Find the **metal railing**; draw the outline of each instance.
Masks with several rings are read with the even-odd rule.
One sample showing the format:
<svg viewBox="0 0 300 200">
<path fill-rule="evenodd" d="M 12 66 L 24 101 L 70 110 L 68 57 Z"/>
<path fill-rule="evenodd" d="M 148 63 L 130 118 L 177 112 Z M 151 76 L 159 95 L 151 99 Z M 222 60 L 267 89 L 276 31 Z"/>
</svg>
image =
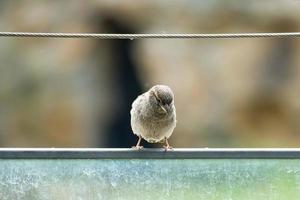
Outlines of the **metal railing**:
<svg viewBox="0 0 300 200">
<path fill-rule="evenodd" d="M 176 148 L 172 150 L 165 151 L 164 149 L 155 148 L 138 150 L 133 149 L 119 148 L 0 148 L 0 159 L 300 159 L 300 148 Z"/>
</svg>

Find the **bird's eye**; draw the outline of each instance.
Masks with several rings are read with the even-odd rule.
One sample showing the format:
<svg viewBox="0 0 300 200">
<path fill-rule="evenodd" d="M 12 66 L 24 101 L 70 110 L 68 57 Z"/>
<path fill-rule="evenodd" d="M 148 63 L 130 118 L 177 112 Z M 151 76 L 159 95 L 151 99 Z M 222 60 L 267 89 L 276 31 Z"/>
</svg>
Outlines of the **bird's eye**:
<svg viewBox="0 0 300 200">
<path fill-rule="evenodd" d="M 156 99 L 158 103 L 158 105 L 162 104 L 162 101 L 158 98 L 156 98 Z"/>
<path fill-rule="evenodd" d="M 158 96 L 154 93 L 153 93 L 156 100 L 161 104 L 162 102 L 160 98 L 158 98 Z"/>
</svg>

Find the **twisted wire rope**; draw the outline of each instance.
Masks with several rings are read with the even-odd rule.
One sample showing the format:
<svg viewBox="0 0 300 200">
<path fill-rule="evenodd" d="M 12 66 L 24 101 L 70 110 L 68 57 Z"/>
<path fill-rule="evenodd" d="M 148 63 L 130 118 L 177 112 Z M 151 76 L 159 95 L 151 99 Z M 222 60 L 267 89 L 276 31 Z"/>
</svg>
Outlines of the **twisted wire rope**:
<svg viewBox="0 0 300 200">
<path fill-rule="evenodd" d="M 131 39 L 129 40 L 138 39 L 214 39 L 237 38 L 265 38 L 272 37 L 283 38 L 300 37 L 300 32 L 296 32 L 274 33 L 231 33 L 209 34 L 184 34 L 179 33 L 177 34 L 171 33 L 167 33 L 133 34 L 123 34 L 89 33 L 55 33 L 21 32 L 0 32 L 0 37 L 23 37 L 46 38 L 82 38 L 105 39 Z"/>
</svg>

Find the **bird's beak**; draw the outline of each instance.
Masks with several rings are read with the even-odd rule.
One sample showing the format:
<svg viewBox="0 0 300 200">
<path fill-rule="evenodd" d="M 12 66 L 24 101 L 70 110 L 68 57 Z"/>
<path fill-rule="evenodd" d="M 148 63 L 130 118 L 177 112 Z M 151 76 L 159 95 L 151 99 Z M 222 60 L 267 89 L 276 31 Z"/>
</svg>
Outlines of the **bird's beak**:
<svg viewBox="0 0 300 200">
<path fill-rule="evenodd" d="M 162 106 L 164 105 L 160 105 L 161 109 L 166 113 L 167 113 L 167 110 Z"/>
</svg>

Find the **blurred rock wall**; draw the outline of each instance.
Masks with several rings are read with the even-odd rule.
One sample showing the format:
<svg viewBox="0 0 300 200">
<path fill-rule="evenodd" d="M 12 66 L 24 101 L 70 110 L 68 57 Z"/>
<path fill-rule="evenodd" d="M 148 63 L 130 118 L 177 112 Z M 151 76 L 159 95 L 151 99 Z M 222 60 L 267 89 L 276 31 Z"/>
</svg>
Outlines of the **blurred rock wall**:
<svg viewBox="0 0 300 200">
<path fill-rule="evenodd" d="M 132 95 L 123 95 L 128 93 L 135 94 L 140 86 L 145 91 L 155 84 L 167 84 L 174 90 L 178 119 L 178 124 L 170 142 L 176 147 L 295 147 L 299 145 L 300 93 L 300 39 L 214 39 L 195 40 L 161 39 L 133 40 L 130 45 L 128 56 L 137 71 L 121 76 L 130 78 L 132 73 L 137 73 L 137 81 L 130 83 L 138 86 L 121 88 L 116 81 L 118 70 L 123 68 L 118 52 L 109 40 L 69 39 L 0 38 L 0 128 L 0 145 L 12 147 L 97 147 L 112 147 L 112 141 L 119 141 L 118 145 L 133 142 L 132 138 L 127 140 L 129 121 L 127 115 L 123 117 L 123 113 L 131 108 L 126 102 L 132 101 Z M 300 30 L 300 1 L 295 0 L 269 1 L 251 1 L 247 2 L 234 0 L 226 1 L 128 1 L 113 1 L 46 1 L 0 1 L 0 31 L 48 32 L 95 32 L 104 33 L 113 31 L 107 28 L 107 19 L 114 20 L 131 30 L 141 33 L 223 33 L 246 32 L 291 32 Z M 122 129 L 109 129 L 119 133 L 108 131 L 110 124 L 125 124 Z M 124 120 L 119 123 L 113 123 L 117 120 Z M 124 131 L 125 137 L 119 134 Z"/>
</svg>

